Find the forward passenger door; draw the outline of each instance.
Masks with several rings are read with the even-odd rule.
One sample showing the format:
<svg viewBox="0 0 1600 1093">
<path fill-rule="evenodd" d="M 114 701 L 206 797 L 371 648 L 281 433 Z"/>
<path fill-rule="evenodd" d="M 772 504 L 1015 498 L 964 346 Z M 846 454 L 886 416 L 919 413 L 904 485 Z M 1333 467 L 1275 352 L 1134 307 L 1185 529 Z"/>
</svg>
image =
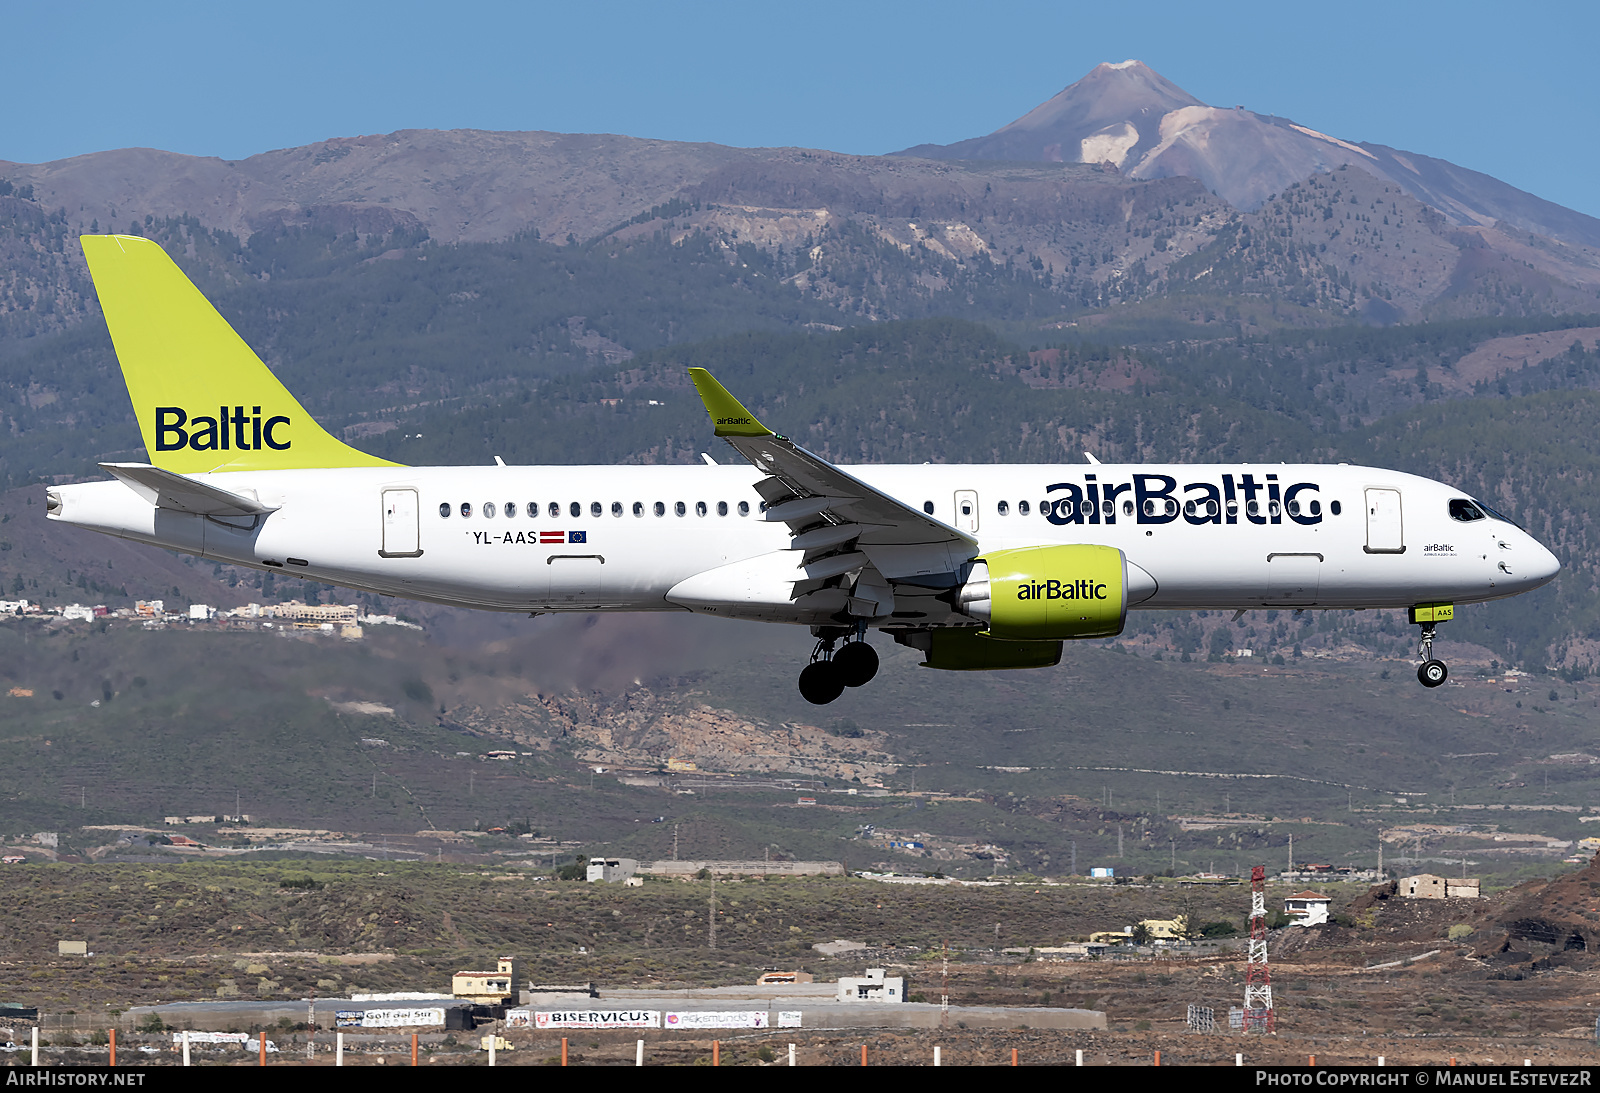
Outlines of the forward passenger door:
<svg viewBox="0 0 1600 1093">
<path fill-rule="evenodd" d="M 1405 552 L 1401 495 L 1399 491 L 1391 488 L 1367 488 L 1365 492 L 1367 520 L 1367 543 L 1364 549 L 1368 553 L 1386 553 L 1399 554 Z"/>
</svg>

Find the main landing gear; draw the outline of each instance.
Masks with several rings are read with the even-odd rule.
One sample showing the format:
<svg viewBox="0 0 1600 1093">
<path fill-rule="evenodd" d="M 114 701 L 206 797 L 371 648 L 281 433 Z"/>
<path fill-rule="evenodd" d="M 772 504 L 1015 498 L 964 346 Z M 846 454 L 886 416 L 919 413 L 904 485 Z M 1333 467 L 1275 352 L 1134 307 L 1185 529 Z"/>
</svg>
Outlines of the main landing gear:
<svg viewBox="0 0 1600 1093">
<path fill-rule="evenodd" d="M 802 697 L 812 704 L 825 705 L 839 698 L 845 688 L 862 686 L 876 676 L 880 660 L 874 648 L 864 640 L 863 630 L 858 628 L 842 647 L 835 651 L 838 634 L 820 634 L 810 662 L 800 674 L 798 684 Z"/>
<path fill-rule="evenodd" d="M 1444 662 L 1433 658 L 1432 647 L 1435 636 L 1436 623 L 1431 622 L 1419 623 L 1421 630 L 1419 647 L 1419 656 L 1422 662 L 1417 671 L 1417 678 L 1424 687 L 1435 688 L 1445 683 L 1448 677 L 1448 668 Z"/>
</svg>

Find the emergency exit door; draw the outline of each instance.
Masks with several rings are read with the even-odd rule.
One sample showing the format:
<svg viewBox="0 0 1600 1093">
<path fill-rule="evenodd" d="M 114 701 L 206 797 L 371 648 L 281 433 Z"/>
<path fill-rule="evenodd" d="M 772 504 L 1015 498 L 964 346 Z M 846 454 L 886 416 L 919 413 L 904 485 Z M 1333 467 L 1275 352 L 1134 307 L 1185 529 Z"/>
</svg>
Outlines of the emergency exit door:
<svg viewBox="0 0 1600 1093">
<path fill-rule="evenodd" d="M 1401 495 L 1398 490 L 1383 488 L 1367 488 L 1365 492 L 1367 519 L 1367 543 L 1365 549 L 1366 553 L 1404 553 L 1406 548 L 1404 543 Z"/>
<path fill-rule="evenodd" d="M 419 528 L 420 511 L 417 490 L 409 488 L 383 490 L 382 495 L 382 544 L 379 555 L 388 558 L 421 556 Z"/>
<path fill-rule="evenodd" d="M 976 533 L 979 527 L 978 498 L 976 491 L 963 490 L 954 492 L 955 518 L 954 525 L 960 530 L 971 533 Z"/>
</svg>

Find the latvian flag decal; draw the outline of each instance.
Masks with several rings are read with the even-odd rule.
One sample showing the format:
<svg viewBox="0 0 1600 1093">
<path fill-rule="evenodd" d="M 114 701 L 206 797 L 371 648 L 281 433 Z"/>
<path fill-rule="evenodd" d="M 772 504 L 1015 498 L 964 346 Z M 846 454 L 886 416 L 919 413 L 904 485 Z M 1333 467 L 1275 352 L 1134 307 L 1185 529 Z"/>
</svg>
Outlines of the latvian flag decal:
<svg viewBox="0 0 1600 1093">
<path fill-rule="evenodd" d="M 566 542 L 566 533 L 561 531 L 541 531 L 539 534 L 539 542 L 542 544 L 560 544 Z"/>
</svg>

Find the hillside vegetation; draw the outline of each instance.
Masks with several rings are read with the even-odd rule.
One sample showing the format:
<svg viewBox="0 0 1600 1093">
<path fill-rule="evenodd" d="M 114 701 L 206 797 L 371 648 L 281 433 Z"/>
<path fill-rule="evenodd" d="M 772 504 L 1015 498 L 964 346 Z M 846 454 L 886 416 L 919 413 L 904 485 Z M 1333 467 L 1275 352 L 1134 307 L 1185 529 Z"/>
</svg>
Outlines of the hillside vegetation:
<svg viewBox="0 0 1600 1093">
<path fill-rule="evenodd" d="M 1337 460 L 1376 463 L 1447 479 L 1489 499 L 1550 543 L 1568 569 L 1553 587 L 1474 616 L 1471 639 L 1514 662 L 1588 672 L 1597 665 L 1600 613 L 1585 496 L 1594 479 L 1594 389 L 1600 386 L 1600 318 L 1513 313 L 1403 326 L 1288 327 L 1253 309 L 1247 251 L 1215 264 L 1212 280 L 1233 278 L 1229 304 L 1119 318 L 1047 329 L 1017 323 L 1040 286 L 1032 270 L 996 273 L 990 297 L 970 293 L 968 311 L 993 316 L 994 325 L 945 316 L 833 328 L 848 319 L 802 281 L 812 252 L 721 243 L 711 232 L 654 230 L 572 247 L 533 239 L 436 247 L 414 226 L 364 235 L 314 225 L 258 231 L 246 242 L 183 218 L 138 226 L 161 240 L 316 414 L 371 451 L 408 463 L 536 463 L 690 462 L 713 444 L 683 368 L 707 366 L 765 418 L 825 456 L 845 462 L 1077 462 L 1086 450 L 1108 460 Z M 103 326 L 81 320 L 59 331 L 12 339 L 0 365 L 0 382 L 15 395 L 0 440 L 0 475 L 7 484 L 98 474 L 95 462 L 140 457 L 140 441 Z M 59 223 L 13 227 L 76 269 Z M 45 588 L 94 579 L 105 597 L 125 588 L 108 573 L 69 563 Z M 39 564 L 0 554 L 0 579 L 35 581 Z M 687 206 L 654 210 L 636 229 L 695 215 Z M 1295 295 L 1282 280 L 1257 286 L 1281 303 Z M 862 273 L 877 290 L 891 291 L 893 279 Z M 937 307 L 937 293 L 912 309 Z"/>
</svg>

